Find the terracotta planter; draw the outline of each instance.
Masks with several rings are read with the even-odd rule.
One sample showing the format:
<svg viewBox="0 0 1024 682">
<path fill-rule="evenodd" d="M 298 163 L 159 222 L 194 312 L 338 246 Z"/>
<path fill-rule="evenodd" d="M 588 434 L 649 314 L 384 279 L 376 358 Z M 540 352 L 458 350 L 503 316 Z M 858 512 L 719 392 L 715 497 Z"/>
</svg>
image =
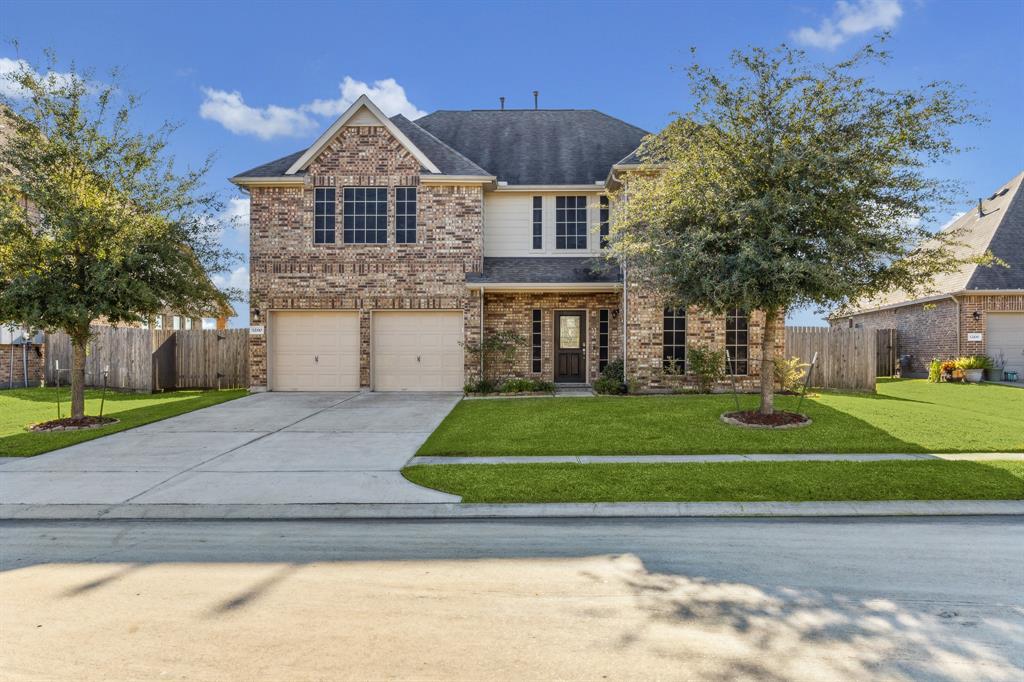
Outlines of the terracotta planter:
<svg viewBox="0 0 1024 682">
<path fill-rule="evenodd" d="M 963 370 L 965 379 L 969 383 L 978 383 L 982 381 L 983 376 L 985 369 L 967 369 Z"/>
</svg>

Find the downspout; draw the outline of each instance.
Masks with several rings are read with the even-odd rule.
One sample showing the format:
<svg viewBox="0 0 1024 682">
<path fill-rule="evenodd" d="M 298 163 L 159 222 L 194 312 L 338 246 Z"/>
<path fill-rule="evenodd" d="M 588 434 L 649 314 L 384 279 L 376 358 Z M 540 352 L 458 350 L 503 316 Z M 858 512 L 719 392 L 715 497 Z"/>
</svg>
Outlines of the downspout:
<svg viewBox="0 0 1024 682">
<path fill-rule="evenodd" d="M 627 361 L 627 332 L 628 306 L 627 285 L 628 279 L 626 275 L 626 267 L 624 263 L 621 268 L 623 281 L 621 309 L 622 323 L 622 351 L 623 373 L 623 382 L 628 384 Z"/>
</svg>

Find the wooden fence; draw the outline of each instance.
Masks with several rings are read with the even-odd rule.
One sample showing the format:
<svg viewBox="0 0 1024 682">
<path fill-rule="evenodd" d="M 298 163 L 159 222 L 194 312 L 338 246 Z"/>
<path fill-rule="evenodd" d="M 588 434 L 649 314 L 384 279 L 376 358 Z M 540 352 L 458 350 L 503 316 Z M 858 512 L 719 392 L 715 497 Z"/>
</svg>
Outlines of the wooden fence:
<svg viewBox="0 0 1024 682">
<path fill-rule="evenodd" d="M 97 327 L 90 341 L 86 362 L 86 386 L 102 386 L 104 369 L 109 369 L 108 384 L 111 388 L 149 392 L 182 388 L 231 388 L 248 386 L 248 330 L 150 330 L 131 328 Z M 45 378 L 47 385 L 58 383 L 57 368 L 59 362 L 61 385 L 68 383 L 72 357 L 70 339 L 65 333 L 46 335 Z"/>
<path fill-rule="evenodd" d="M 819 355 L 810 379 L 811 386 L 875 392 L 877 356 L 876 352 L 877 336 L 875 330 L 859 329 L 833 329 L 817 327 L 786 327 L 786 353 L 788 357 L 799 357 L 804 363 L 810 363 L 815 353 Z"/>
</svg>

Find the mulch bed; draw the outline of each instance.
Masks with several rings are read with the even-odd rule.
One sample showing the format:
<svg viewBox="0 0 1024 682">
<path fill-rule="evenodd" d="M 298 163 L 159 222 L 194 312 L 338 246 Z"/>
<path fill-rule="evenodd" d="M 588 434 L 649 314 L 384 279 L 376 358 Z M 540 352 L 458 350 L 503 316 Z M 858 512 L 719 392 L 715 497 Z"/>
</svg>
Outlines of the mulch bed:
<svg viewBox="0 0 1024 682">
<path fill-rule="evenodd" d="M 30 426 L 28 430 L 39 432 L 66 431 L 88 429 L 96 428 L 118 422 L 118 419 L 111 417 L 85 416 L 84 417 L 74 418 L 70 417 L 44 422 Z"/>
<path fill-rule="evenodd" d="M 774 429 L 789 428 L 796 428 L 808 425 L 812 421 L 805 415 L 783 411 L 777 411 L 770 415 L 763 415 L 756 411 L 728 412 L 721 416 L 722 421 L 734 425 L 755 428 L 770 428 Z"/>
</svg>

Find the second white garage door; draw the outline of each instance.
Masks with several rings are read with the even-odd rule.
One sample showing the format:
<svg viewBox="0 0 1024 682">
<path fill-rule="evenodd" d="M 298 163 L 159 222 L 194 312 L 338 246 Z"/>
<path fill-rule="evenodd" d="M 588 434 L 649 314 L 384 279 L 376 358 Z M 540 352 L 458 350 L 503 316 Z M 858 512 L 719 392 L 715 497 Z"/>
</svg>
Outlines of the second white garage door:
<svg viewBox="0 0 1024 682">
<path fill-rule="evenodd" d="M 997 360 L 1001 357 L 1005 362 L 1004 371 L 1016 371 L 1019 377 L 1024 377 L 1024 313 L 1003 313 L 989 312 L 987 316 L 987 331 L 986 354 Z"/>
<path fill-rule="evenodd" d="M 373 312 L 373 355 L 374 389 L 378 391 L 455 391 L 464 388 L 464 352 L 460 343 L 463 339 L 463 312 L 407 312 Z"/>
<path fill-rule="evenodd" d="M 276 311 L 271 313 L 269 342 L 271 389 L 277 391 L 359 391 L 359 314 L 355 312 L 313 311 Z"/>
</svg>

